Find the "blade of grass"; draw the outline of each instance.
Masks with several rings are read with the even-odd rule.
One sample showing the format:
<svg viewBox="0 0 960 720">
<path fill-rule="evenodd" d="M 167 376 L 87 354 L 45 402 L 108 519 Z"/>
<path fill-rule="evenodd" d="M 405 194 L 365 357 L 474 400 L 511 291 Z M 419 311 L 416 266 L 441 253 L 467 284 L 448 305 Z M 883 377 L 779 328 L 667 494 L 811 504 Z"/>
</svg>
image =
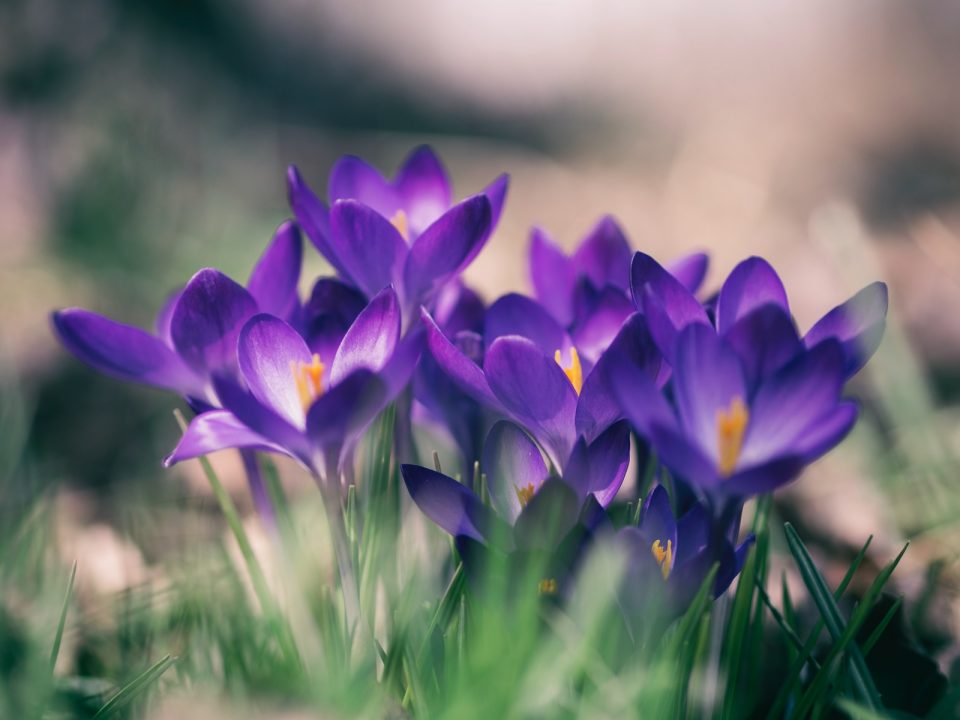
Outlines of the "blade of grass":
<svg viewBox="0 0 960 720">
<path fill-rule="evenodd" d="M 865 642 L 861 645 L 861 650 L 864 656 L 867 657 L 880 638 L 902 604 L 902 598 L 897 598 L 888 610 L 880 622 Z"/>
<path fill-rule="evenodd" d="M 69 578 L 62 605 L 51 651 L 49 663 L 50 674 L 53 675 L 56 664 L 58 658 L 68 612 L 73 593 L 77 569 L 77 561 L 74 560 Z"/>
<path fill-rule="evenodd" d="M 148 689 L 150 685 L 158 679 L 176 660 L 169 655 L 166 656 L 128 683 L 115 694 L 95 713 L 92 720 L 97 720 L 108 717 L 128 706 L 135 699 Z"/>
</svg>

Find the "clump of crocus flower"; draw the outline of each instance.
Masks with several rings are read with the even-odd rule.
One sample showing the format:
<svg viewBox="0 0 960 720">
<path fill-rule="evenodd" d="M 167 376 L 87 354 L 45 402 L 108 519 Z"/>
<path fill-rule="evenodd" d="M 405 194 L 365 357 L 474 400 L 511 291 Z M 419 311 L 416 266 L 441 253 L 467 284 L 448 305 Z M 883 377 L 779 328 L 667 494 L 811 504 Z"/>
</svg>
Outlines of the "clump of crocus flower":
<svg viewBox="0 0 960 720">
<path fill-rule="evenodd" d="M 153 334 L 77 308 L 53 313 L 54 330 L 71 353 L 103 373 L 177 392 L 195 413 L 167 465 L 230 447 L 242 452 L 258 507 L 268 521 L 272 514 L 258 474 L 257 452 L 291 456 L 316 478 L 330 516 L 348 614 L 358 597 L 341 515 L 347 478 L 353 480 L 354 449 L 373 420 L 393 402 L 398 426 L 408 430 L 426 417 L 444 428 L 461 454 L 461 480 L 415 462 L 428 448 L 396 447 L 409 496 L 420 511 L 452 536 L 468 574 L 478 579 L 492 552 L 509 568 L 542 559 L 535 591 L 552 602 L 564 602 L 576 585 L 581 559 L 599 542 L 619 547 L 628 560 L 619 598 L 630 633 L 644 614 L 645 598 L 656 589 L 679 613 L 714 570 L 713 594 L 722 594 L 739 572 L 752 539 L 738 537 L 744 501 L 788 482 L 843 439 L 857 419 L 858 405 L 844 395 L 846 382 L 868 361 L 882 338 L 887 306 L 886 287 L 876 282 L 833 310 L 802 335 L 793 320 L 783 283 L 765 260 L 751 257 L 734 268 L 711 301 L 698 298 L 709 260 L 699 253 L 663 266 L 643 252 L 634 253 L 615 219 L 602 218 L 569 257 L 540 229 L 532 230 L 529 263 L 534 298 L 511 292 L 488 305 L 459 277 L 492 236 L 501 215 L 508 185 L 505 174 L 477 193 L 455 204 L 447 173 L 432 150 L 415 149 L 391 181 L 359 158 L 345 157 L 333 166 L 327 204 L 316 195 L 293 166 L 286 177 L 293 219 L 282 224 L 244 287 L 212 268 L 199 271 L 162 309 Z M 303 231 L 336 273 L 316 280 L 306 302 L 299 297 Z M 655 458 L 653 489 L 642 499 L 625 483 L 632 436 L 644 459 Z M 624 499 L 638 509 L 637 513 L 610 512 Z"/>
</svg>

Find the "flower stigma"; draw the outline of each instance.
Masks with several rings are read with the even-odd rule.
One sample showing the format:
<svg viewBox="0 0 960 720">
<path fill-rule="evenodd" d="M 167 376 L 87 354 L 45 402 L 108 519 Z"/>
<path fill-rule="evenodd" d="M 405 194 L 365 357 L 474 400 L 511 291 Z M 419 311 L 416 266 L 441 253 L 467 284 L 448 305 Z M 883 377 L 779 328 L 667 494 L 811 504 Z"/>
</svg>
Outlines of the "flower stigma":
<svg viewBox="0 0 960 720">
<path fill-rule="evenodd" d="M 547 594 L 548 595 L 554 595 L 557 591 L 557 582 L 555 578 L 543 578 L 538 584 L 538 593 L 541 595 Z"/>
<path fill-rule="evenodd" d="M 672 541 L 668 539 L 665 550 L 660 540 L 656 540 L 652 543 L 651 550 L 655 560 L 660 568 L 664 581 L 668 578 L 672 569 L 674 557 Z"/>
<path fill-rule="evenodd" d="M 749 418 L 749 412 L 744 402 L 738 395 L 732 399 L 728 410 L 721 409 L 717 410 L 717 441 L 719 457 L 719 471 L 721 476 L 728 477 L 733 473 L 741 453 L 745 432 Z"/>
<path fill-rule="evenodd" d="M 515 489 L 521 508 L 526 507 L 535 492 L 534 484 L 530 483 L 523 487 L 515 486 Z"/>
<path fill-rule="evenodd" d="M 583 383 L 583 372 L 581 362 L 576 347 L 571 347 L 570 352 L 571 362 L 569 367 L 564 367 L 562 360 L 562 354 L 560 349 L 556 349 L 554 357 L 555 361 L 561 368 L 569 380 L 578 395 L 580 394 Z"/>
<path fill-rule="evenodd" d="M 403 209 L 400 209 L 391 217 L 390 222 L 401 235 L 405 241 L 409 241 L 409 231 L 407 215 Z"/>
<path fill-rule="evenodd" d="M 321 361 L 319 355 L 314 353 L 310 363 L 290 360 L 290 367 L 304 412 L 308 410 L 312 403 L 323 394 L 322 379 L 325 367 Z"/>
</svg>

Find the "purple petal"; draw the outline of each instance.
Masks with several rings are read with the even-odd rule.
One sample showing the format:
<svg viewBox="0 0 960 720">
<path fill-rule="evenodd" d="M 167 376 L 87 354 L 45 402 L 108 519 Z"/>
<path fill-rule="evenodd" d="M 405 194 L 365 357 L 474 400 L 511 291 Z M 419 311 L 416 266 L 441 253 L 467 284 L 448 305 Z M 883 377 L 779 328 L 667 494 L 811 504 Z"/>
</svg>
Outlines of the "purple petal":
<svg viewBox="0 0 960 720">
<path fill-rule="evenodd" d="M 303 308 L 302 323 L 308 344 L 312 352 L 318 353 L 325 365 L 330 366 L 344 336 L 357 317 L 367 305 L 367 299 L 361 292 L 335 278 L 321 278 L 315 284 L 309 300 Z"/>
<path fill-rule="evenodd" d="M 669 496 L 664 487 L 657 484 L 648 495 L 643 504 L 641 517 L 640 530 L 651 544 L 655 541 L 660 541 L 662 548 L 667 549 L 668 541 L 676 554 L 678 547 L 678 525 L 671 506 Z M 651 553 L 651 548 L 647 546 L 646 551 Z"/>
<path fill-rule="evenodd" d="M 666 268 L 690 293 L 696 294 L 703 282 L 709 265 L 709 256 L 704 253 L 692 253 L 668 264 Z"/>
<path fill-rule="evenodd" d="M 357 200 L 387 218 L 391 218 L 401 207 L 400 199 L 394 187 L 374 168 L 359 157 L 347 155 L 340 158 L 332 167 L 328 184 L 329 199 L 332 205 L 339 200 Z"/>
<path fill-rule="evenodd" d="M 503 407 L 492 391 L 483 370 L 475 362 L 456 346 L 443 334 L 429 315 L 424 312 L 422 318 L 427 330 L 427 346 L 433 358 L 444 372 L 462 391 L 482 404 L 495 410 Z"/>
<path fill-rule="evenodd" d="M 329 388 L 313 402 L 306 415 L 306 424 L 307 434 L 313 443 L 321 446 L 329 444 L 344 444 L 350 446 L 355 438 L 375 416 L 382 406 L 386 389 L 377 376 L 369 370 L 361 368 L 344 378 L 337 384 Z"/>
<path fill-rule="evenodd" d="M 240 371 L 250 391 L 258 401 L 274 411 L 296 427 L 303 428 L 305 420 L 303 403 L 300 397 L 292 367 L 298 367 L 300 363 L 310 363 L 311 354 L 303 338 L 283 320 L 267 314 L 259 314 L 250 320 L 242 330 L 238 343 L 238 354 Z"/>
<path fill-rule="evenodd" d="M 713 460 L 705 454 L 701 446 L 675 428 L 655 423 L 649 427 L 648 435 L 658 454 L 660 461 L 676 475 L 684 479 L 692 485 L 705 488 L 713 487 L 720 480 Z"/>
<path fill-rule="evenodd" d="M 171 338 L 177 352 L 193 367 L 199 371 L 210 373 L 233 373 L 237 362 L 237 340 L 243 326 L 257 311 L 256 302 L 247 290 L 219 271 L 211 269 L 204 269 L 195 274 L 183 290 L 171 317 Z"/>
<path fill-rule="evenodd" d="M 724 282 L 717 299 L 716 316 L 718 332 L 723 335 L 742 317 L 758 307 L 770 303 L 778 305 L 789 314 L 787 295 L 781 280 L 775 271 L 766 260 L 758 257 L 751 257 L 738 264 Z"/>
<path fill-rule="evenodd" d="M 805 347 L 811 348 L 829 338 L 835 338 L 841 342 L 845 358 L 845 376 L 849 378 L 859 371 L 876 350 L 883 336 L 888 305 L 888 297 L 887 286 L 881 282 L 875 282 L 861 290 L 846 302 L 830 311 L 814 325 L 804 338 Z"/>
<path fill-rule="evenodd" d="M 155 319 L 155 326 L 156 336 L 166 343 L 169 347 L 173 347 L 171 336 L 171 323 L 173 312 L 180 297 L 183 291 L 182 287 L 169 295 L 164 302 Z"/>
<path fill-rule="evenodd" d="M 625 291 L 629 289 L 631 254 L 629 243 L 621 228 L 611 216 L 604 216 L 590 231 L 572 257 L 573 266 L 590 280 L 596 288 L 600 289 L 607 285 L 612 285 Z"/>
<path fill-rule="evenodd" d="M 286 450 L 249 429 L 228 411 L 216 410 L 200 414 L 193 418 L 173 452 L 164 461 L 164 466 L 169 467 L 180 462 L 209 454 L 221 450 L 231 448 L 242 448 L 261 451 L 288 454 Z"/>
<path fill-rule="evenodd" d="M 567 357 L 572 344 L 567 333 L 538 302 L 514 292 L 500 297 L 488 310 L 485 317 L 484 332 L 484 342 L 489 348 L 498 337 L 512 335 L 524 337 L 532 341 L 543 353 L 552 357 L 556 350 L 560 350 L 563 356 Z"/>
<path fill-rule="evenodd" d="M 741 467 L 762 463 L 782 455 L 799 454 L 806 434 L 835 410 L 840 401 L 843 379 L 843 353 L 837 340 L 827 340 L 803 353 L 774 376 L 761 385 L 750 408 L 750 416 L 740 461 Z"/>
<path fill-rule="evenodd" d="M 512 524 L 522 510 L 518 492 L 531 486 L 536 492 L 548 476 L 548 471 L 538 447 L 517 425 L 506 421 L 500 421 L 494 425 L 487 436 L 483 449 L 481 468 L 486 475 L 492 505 L 499 515 Z"/>
<path fill-rule="evenodd" d="M 447 336 L 452 336 L 462 331 L 482 332 L 486 308 L 484 302 L 476 292 L 458 280 L 446 284 L 437 295 L 434 311 L 434 316 L 437 323 Z"/>
<path fill-rule="evenodd" d="M 716 334 L 712 328 L 697 324 L 689 327 L 681 334 L 677 344 L 677 355 L 673 383 L 679 417 L 686 434 L 694 442 L 700 446 L 708 457 L 718 458 L 717 431 L 717 420 L 719 412 L 728 412 L 735 397 L 746 403 L 748 399 L 743 371 L 739 358 Z"/>
<path fill-rule="evenodd" d="M 728 478 L 722 480 L 718 488 L 727 494 L 745 497 L 770 492 L 796 478 L 803 469 L 805 462 L 803 458 L 797 455 L 778 457 L 765 463 L 748 467 L 738 471 Z"/>
<path fill-rule="evenodd" d="M 450 209 L 424 231 L 412 244 L 403 269 L 404 287 L 404 299 L 407 304 L 415 306 L 433 291 L 462 271 L 468 262 L 485 242 L 489 234 L 491 216 L 490 201 L 483 195 L 478 195 L 463 201 Z"/>
<path fill-rule="evenodd" d="M 709 518 L 706 511 L 701 503 L 697 502 L 677 520 L 677 543 L 675 549 L 674 565 L 678 566 L 695 556 L 700 554 L 707 546 L 709 541 Z"/>
<path fill-rule="evenodd" d="M 620 330 L 624 322 L 635 310 L 634 305 L 624 292 L 608 284 L 600 293 L 582 315 L 578 317 L 571 331 L 571 335 L 583 359 L 590 363 L 595 363 L 603 351 L 607 349 Z"/>
<path fill-rule="evenodd" d="M 358 316 L 345 335 L 334 359 L 330 372 L 330 382 L 335 384 L 359 368 L 366 368 L 376 372 L 381 369 L 393 353 L 399 338 L 401 318 L 398 299 L 395 292 L 390 286 L 378 293 Z"/>
<path fill-rule="evenodd" d="M 517 547 L 523 549 L 545 549 L 554 550 L 561 539 L 576 523 L 581 505 L 577 493 L 560 479 L 550 478 L 541 486 L 539 490 L 522 510 L 514 525 L 514 538 Z"/>
<path fill-rule="evenodd" d="M 271 242 L 254 268 L 246 287 L 257 303 L 259 310 L 288 320 L 299 305 L 298 286 L 302 261 L 302 242 L 298 228 L 294 223 L 287 221 L 278 227 Z"/>
<path fill-rule="evenodd" d="M 100 315 L 78 308 L 71 308 L 52 314 L 53 326 L 61 342 L 72 354 L 98 371 L 120 379 L 165 388 L 186 395 L 204 395 L 203 381 L 160 339 L 138 328 L 116 322 Z"/>
<path fill-rule="evenodd" d="M 397 343 L 395 350 L 378 374 L 385 387 L 386 394 L 385 401 L 390 402 L 406 387 L 418 365 L 425 343 L 426 330 L 422 325 L 413 329 Z"/>
<path fill-rule="evenodd" d="M 340 259 L 349 277 L 369 296 L 373 296 L 385 287 L 395 282 L 408 252 L 407 244 L 396 228 L 382 215 L 367 205 L 351 200 L 338 200 L 333 206 L 330 216 L 330 244 Z"/>
<path fill-rule="evenodd" d="M 650 372 L 637 362 L 643 358 L 642 350 L 639 358 L 627 353 L 628 346 L 622 351 L 612 352 L 602 357 L 597 366 L 606 374 L 606 392 L 616 398 L 623 416 L 631 423 L 638 434 L 648 437 L 654 424 L 670 428 L 677 424 L 675 416 Z M 578 408 L 578 429 L 586 426 L 585 418 L 580 416 L 580 408 Z M 587 394 L 593 372 L 584 386 L 583 394 Z M 602 418 L 602 413 L 594 411 L 590 414 Z M 641 322 L 632 319 L 631 324 Z M 629 332 L 625 326 L 624 333 Z M 586 402 L 582 396 L 581 403 Z"/>
<path fill-rule="evenodd" d="M 541 442 L 557 467 L 567 458 L 575 440 L 574 420 L 577 402 L 577 395 L 566 375 L 553 358 L 547 356 L 528 339 L 515 336 L 499 337 L 487 351 L 484 367 L 490 387 L 505 408 Z"/>
<path fill-rule="evenodd" d="M 531 230 L 529 254 L 529 269 L 535 297 L 560 325 L 567 326 L 573 321 L 574 313 L 573 302 L 576 271 L 571 261 L 543 230 L 535 227 Z"/>
<path fill-rule="evenodd" d="M 628 424 L 620 422 L 607 429 L 594 441 L 588 445 L 578 442 L 569 461 L 564 469 L 563 478 L 569 485 L 580 492 L 583 498 L 592 492 L 602 507 L 608 506 L 616 496 L 623 482 L 630 459 L 630 436 Z"/>
<path fill-rule="evenodd" d="M 404 162 L 397 174 L 394 184 L 401 203 L 405 209 L 412 238 L 416 237 L 441 216 L 451 206 L 451 189 L 447 174 L 440 161 L 430 147 L 424 145 L 415 149 Z"/>
<path fill-rule="evenodd" d="M 505 173 L 499 176 L 481 192 L 488 197 L 491 205 L 491 232 L 498 225 L 502 212 L 509 186 L 509 175 Z"/>
<path fill-rule="evenodd" d="M 451 478 L 429 469 L 414 465 L 404 464 L 401 469 L 405 484 L 411 497 L 423 513 L 444 530 L 454 536 L 467 536 L 477 541 L 485 543 L 502 525 L 490 509 L 485 506 L 471 491 Z"/>
<path fill-rule="evenodd" d="M 291 165 L 287 172 L 288 202 L 299 225 L 320 253 L 343 278 L 355 282 L 341 260 L 334 245 L 330 243 L 330 222 L 329 211 L 326 206 L 313 192 L 304 180 L 295 166 Z"/>
<path fill-rule="evenodd" d="M 764 379 L 771 376 L 800 353 L 803 349 L 796 327 L 791 317 L 780 305 L 771 303 L 758 307 L 742 317 L 730 327 L 724 338 L 741 359 L 749 387 L 754 388 Z"/>
</svg>

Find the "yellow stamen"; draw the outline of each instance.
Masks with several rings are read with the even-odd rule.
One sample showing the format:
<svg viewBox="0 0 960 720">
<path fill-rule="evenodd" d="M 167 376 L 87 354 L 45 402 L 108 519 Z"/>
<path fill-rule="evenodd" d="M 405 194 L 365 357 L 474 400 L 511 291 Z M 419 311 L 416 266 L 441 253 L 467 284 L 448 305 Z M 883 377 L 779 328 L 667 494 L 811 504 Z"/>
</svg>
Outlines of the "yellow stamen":
<svg viewBox="0 0 960 720">
<path fill-rule="evenodd" d="M 409 240 L 409 234 L 408 219 L 404 209 L 399 209 L 390 220 L 391 223 L 405 240 Z"/>
<path fill-rule="evenodd" d="M 742 448 L 745 433 L 749 418 L 749 412 L 744 402 L 739 396 L 735 396 L 732 400 L 728 410 L 721 409 L 717 411 L 717 432 L 719 463 L 719 471 L 722 477 L 730 477 L 736 467 Z"/>
<path fill-rule="evenodd" d="M 521 488 L 522 487 L 515 486 L 515 490 L 519 501 L 522 507 L 525 507 L 533 496 L 535 492 L 534 485 L 531 483 Z"/>
<path fill-rule="evenodd" d="M 325 368 L 318 354 L 313 354 L 311 363 L 291 361 L 290 366 L 301 404 L 306 413 L 310 406 L 323 392 L 322 379 Z"/>
<path fill-rule="evenodd" d="M 557 581 L 553 578 L 545 578 L 540 581 L 538 585 L 538 591 L 540 595 L 547 594 L 552 595 L 557 593 Z"/>
<path fill-rule="evenodd" d="M 554 359 L 564 372 L 578 395 L 580 394 L 583 383 L 583 371 L 578 352 L 574 346 L 570 348 L 571 363 L 569 367 L 564 367 L 562 360 L 562 354 L 558 348 L 555 352 Z"/>
<path fill-rule="evenodd" d="M 674 559 L 672 540 L 668 540 L 665 550 L 660 540 L 655 540 L 651 547 L 651 551 L 661 571 L 664 580 L 666 580 L 671 572 Z"/>
</svg>

